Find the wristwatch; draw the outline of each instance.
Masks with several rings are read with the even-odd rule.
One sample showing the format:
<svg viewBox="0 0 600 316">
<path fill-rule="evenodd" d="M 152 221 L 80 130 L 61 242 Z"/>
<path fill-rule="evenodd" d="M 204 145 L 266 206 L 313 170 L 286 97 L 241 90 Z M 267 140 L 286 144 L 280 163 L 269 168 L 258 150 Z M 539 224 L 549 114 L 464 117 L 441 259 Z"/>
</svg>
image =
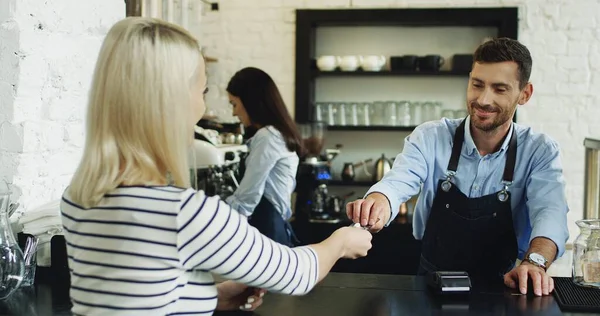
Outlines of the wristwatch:
<svg viewBox="0 0 600 316">
<path fill-rule="evenodd" d="M 530 252 L 526 258 L 528 262 L 541 268 L 545 271 L 547 270 L 547 266 L 548 262 L 545 257 L 538 253 L 532 252 L 531 254 Z"/>
</svg>

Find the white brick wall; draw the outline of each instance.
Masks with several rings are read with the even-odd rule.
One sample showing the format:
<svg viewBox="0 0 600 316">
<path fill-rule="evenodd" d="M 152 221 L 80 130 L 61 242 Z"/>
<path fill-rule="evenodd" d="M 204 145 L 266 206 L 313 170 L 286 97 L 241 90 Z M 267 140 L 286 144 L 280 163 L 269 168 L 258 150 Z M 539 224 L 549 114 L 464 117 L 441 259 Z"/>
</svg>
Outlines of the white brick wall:
<svg viewBox="0 0 600 316">
<path fill-rule="evenodd" d="M 0 178 L 12 184 L 13 196 L 25 208 L 37 205 L 59 197 L 68 183 L 78 163 L 82 150 L 84 130 L 84 114 L 91 77 L 101 42 L 108 30 L 116 21 L 125 16 L 124 0 L 0 0 Z"/>
<path fill-rule="evenodd" d="M 210 55 L 218 57 L 220 62 L 209 66 L 209 82 L 211 86 L 208 104 L 216 114 L 228 119 L 231 111 L 227 104 L 224 89 L 232 73 L 245 66 L 261 67 L 272 75 L 281 89 L 288 106 L 293 113 L 294 88 L 295 18 L 294 12 L 295 8 L 417 7 L 520 6 L 519 39 L 530 48 L 534 59 L 533 75 L 534 93 L 532 100 L 520 109 L 518 121 L 548 134 L 561 143 L 570 209 L 571 239 L 579 233 L 573 222 L 582 217 L 583 199 L 583 176 L 584 149 L 582 144 L 585 137 L 600 137 L 600 106 L 600 33 L 597 28 L 600 23 L 600 2 L 592 0 L 412 0 L 229 0 L 220 2 L 220 10 L 215 12 L 206 11 L 202 19 L 200 41 Z"/>
</svg>

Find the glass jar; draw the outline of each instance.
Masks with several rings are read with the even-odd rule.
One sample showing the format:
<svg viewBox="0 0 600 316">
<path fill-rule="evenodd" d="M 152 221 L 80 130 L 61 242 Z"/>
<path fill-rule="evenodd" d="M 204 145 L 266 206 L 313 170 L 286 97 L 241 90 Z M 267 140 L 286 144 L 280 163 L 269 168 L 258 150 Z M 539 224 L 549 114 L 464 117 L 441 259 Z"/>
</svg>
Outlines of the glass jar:
<svg viewBox="0 0 600 316">
<path fill-rule="evenodd" d="M 573 264 L 572 268 L 573 272 L 572 278 L 574 283 L 581 286 L 597 288 L 600 289 L 600 219 L 577 220 L 576 224 L 580 229 L 580 233 L 574 243 Z"/>
<path fill-rule="evenodd" d="M 346 104 L 344 103 L 339 102 L 334 104 L 336 110 L 335 121 L 335 125 L 340 126 L 345 126 L 347 125 L 346 118 Z"/>
<path fill-rule="evenodd" d="M 367 102 L 362 102 L 364 103 L 359 104 L 358 111 L 357 110 L 358 116 L 358 124 L 362 126 L 369 126 L 371 125 L 370 121 L 371 113 L 372 104 Z"/>
<path fill-rule="evenodd" d="M 413 101 L 415 102 L 411 102 L 411 118 L 412 124 L 410 125 L 417 126 L 421 124 L 425 121 L 424 118 L 424 113 L 423 109 L 422 102 L 418 101 Z"/>
<path fill-rule="evenodd" d="M 316 103 L 314 107 L 313 120 L 314 121 L 323 121 L 325 117 L 326 118 L 328 114 L 327 109 L 327 104 L 323 103 Z"/>
<path fill-rule="evenodd" d="M 0 299 L 5 299 L 11 295 L 21 284 L 25 271 L 23 254 L 15 239 L 9 218 L 10 192 L 6 183 L 0 183 Z"/>
<path fill-rule="evenodd" d="M 348 108 L 346 110 L 346 123 L 351 126 L 357 126 L 359 125 L 358 116 L 358 103 L 354 102 L 347 104 Z"/>
<path fill-rule="evenodd" d="M 381 126 L 386 125 L 385 123 L 384 116 L 385 102 L 383 101 L 374 101 L 370 111 L 371 115 L 371 124 L 374 125 Z"/>
<path fill-rule="evenodd" d="M 435 110 L 435 106 L 433 101 L 425 101 L 421 103 L 422 109 L 422 118 L 423 122 L 426 122 L 436 120 Z"/>
<path fill-rule="evenodd" d="M 442 117 L 443 103 L 440 101 L 434 101 L 433 104 L 433 120 L 440 120 Z"/>
<path fill-rule="evenodd" d="M 406 126 L 411 126 L 411 105 L 409 101 L 399 101 L 397 105 L 397 111 L 398 125 L 408 127 Z"/>
<path fill-rule="evenodd" d="M 383 115 L 383 125 L 388 126 L 397 126 L 397 102 L 393 101 L 387 101 L 384 106 Z"/>
</svg>

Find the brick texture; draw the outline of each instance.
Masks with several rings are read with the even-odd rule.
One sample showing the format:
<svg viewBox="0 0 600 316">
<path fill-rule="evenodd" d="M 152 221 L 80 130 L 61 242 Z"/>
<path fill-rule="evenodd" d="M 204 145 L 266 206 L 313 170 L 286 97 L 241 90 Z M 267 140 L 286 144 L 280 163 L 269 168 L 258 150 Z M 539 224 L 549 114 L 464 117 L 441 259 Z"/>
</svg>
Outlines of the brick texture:
<svg viewBox="0 0 600 316">
<path fill-rule="evenodd" d="M 124 0 L 1 0 L 0 8 L 0 178 L 10 184 L 13 192 L 12 200 L 19 201 L 25 209 L 59 197 L 68 184 L 81 156 L 84 137 L 84 114 L 91 77 L 101 42 L 110 27 L 118 20 L 125 16 Z"/>
</svg>

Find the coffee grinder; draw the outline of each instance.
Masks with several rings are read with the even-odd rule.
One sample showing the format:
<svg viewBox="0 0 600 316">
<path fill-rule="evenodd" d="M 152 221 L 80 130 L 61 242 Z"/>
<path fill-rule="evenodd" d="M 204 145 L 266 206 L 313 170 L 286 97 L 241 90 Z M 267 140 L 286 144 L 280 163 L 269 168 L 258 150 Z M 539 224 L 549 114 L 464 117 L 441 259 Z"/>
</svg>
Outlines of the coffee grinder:
<svg viewBox="0 0 600 316">
<path fill-rule="evenodd" d="M 322 122 L 312 122 L 311 124 L 299 126 L 301 132 L 306 153 L 299 164 L 297 176 L 296 197 L 296 202 L 295 211 L 297 220 L 313 222 L 320 222 L 335 223 L 340 221 L 339 213 L 332 211 L 329 206 L 329 195 L 327 186 L 332 177 L 330 169 L 330 162 L 339 152 L 339 148 L 336 149 L 326 150 L 326 155 L 322 155 L 326 125 Z"/>
</svg>

